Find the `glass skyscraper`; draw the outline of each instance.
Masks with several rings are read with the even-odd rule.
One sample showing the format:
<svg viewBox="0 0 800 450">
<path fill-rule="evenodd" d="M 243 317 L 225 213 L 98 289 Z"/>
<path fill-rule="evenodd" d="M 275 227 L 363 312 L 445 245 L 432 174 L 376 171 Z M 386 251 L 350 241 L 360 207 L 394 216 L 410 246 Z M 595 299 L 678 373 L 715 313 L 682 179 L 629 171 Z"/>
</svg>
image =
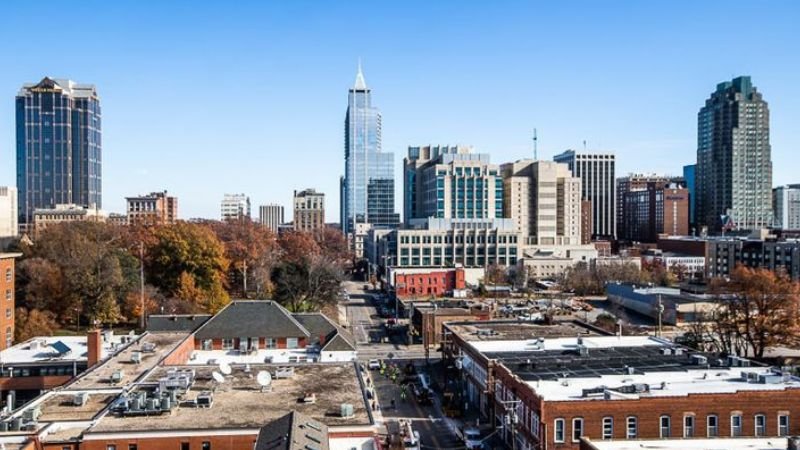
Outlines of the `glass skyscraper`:
<svg viewBox="0 0 800 450">
<path fill-rule="evenodd" d="M 379 110 L 371 105 L 371 91 L 366 85 L 360 64 L 354 86 L 349 90 L 348 105 L 345 121 L 345 174 L 341 181 L 341 226 L 345 233 L 352 232 L 356 223 L 368 223 L 377 228 L 387 228 L 396 227 L 399 223 L 399 215 L 394 210 L 394 186 L 393 153 L 381 151 L 381 115 Z"/>
<path fill-rule="evenodd" d="M 102 181 L 101 108 L 95 86 L 78 84 L 70 80 L 52 79 L 46 77 L 39 82 L 23 85 L 16 98 L 17 178 L 18 196 L 18 212 L 20 225 L 32 225 L 34 210 L 38 208 L 54 208 L 56 204 L 72 204 L 98 208 L 102 207 Z"/>
</svg>

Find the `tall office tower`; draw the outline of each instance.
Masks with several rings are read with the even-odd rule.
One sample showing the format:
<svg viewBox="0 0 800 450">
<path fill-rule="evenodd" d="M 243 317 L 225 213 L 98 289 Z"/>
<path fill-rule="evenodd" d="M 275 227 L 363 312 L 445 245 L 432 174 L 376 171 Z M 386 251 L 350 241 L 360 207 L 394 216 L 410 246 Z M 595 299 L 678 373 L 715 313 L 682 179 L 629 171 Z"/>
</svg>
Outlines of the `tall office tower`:
<svg viewBox="0 0 800 450">
<path fill-rule="evenodd" d="M 690 210 L 689 215 L 690 233 L 694 227 L 695 229 L 696 221 L 696 164 L 692 164 L 683 166 L 683 176 L 686 188 L 689 193 L 689 206 Z"/>
<path fill-rule="evenodd" d="M 489 154 L 471 153 L 471 147 L 458 146 L 408 147 L 408 155 L 404 160 L 404 210 L 406 224 L 415 219 L 441 218 L 454 219 L 491 219 L 503 217 L 503 181 L 498 166 L 490 163 Z"/>
<path fill-rule="evenodd" d="M 592 201 L 592 222 L 593 238 L 606 238 L 615 239 L 617 235 L 616 226 L 616 212 L 615 157 L 613 153 L 598 154 L 594 153 L 581 153 L 570 149 L 554 157 L 554 161 L 566 164 L 573 175 L 581 179 L 582 189 L 582 199 Z"/>
<path fill-rule="evenodd" d="M 325 224 L 324 193 L 317 192 L 313 189 L 306 189 L 302 191 L 294 191 L 293 208 L 293 214 L 294 230 L 299 231 L 312 231 L 323 228 Z"/>
<path fill-rule="evenodd" d="M 224 194 L 223 200 L 221 202 L 221 218 L 223 221 L 228 220 L 237 220 L 245 218 L 249 219 L 251 216 L 251 207 L 250 198 L 244 194 Z"/>
<path fill-rule="evenodd" d="M 13 187 L 0 186 L 0 238 L 13 237 L 18 236 L 18 216 L 17 203 L 18 199 L 17 189 Z"/>
<path fill-rule="evenodd" d="M 381 140 L 381 115 L 378 109 L 372 106 L 371 91 L 366 84 L 359 64 L 355 85 L 349 90 L 348 105 L 345 121 L 345 174 L 340 181 L 341 209 L 341 226 L 344 233 L 352 233 L 355 223 L 370 223 L 375 228 L 391 228 L 399 225 L 399 216 L 394 209 L 394 184 L 393 153 L 382 151 Z"/>
<path fill-rule="evenodd" d="M 793 184 L 785 186 L 780 186 L 773 189 L 773 195 L 774 227 L 786 230 L 800 230 L 800 184 Z"/>
<path fill-rule="evenodd" d="M 536 246 L 558 246 L 581 245 L 581 211 L 582 207 L 581 194 L 581 179 L 573 175 L 566 164 L 547 161 L 521 160 L 516 162 L 503 164 L 501 168 L 504 181 L 505 216 L 511 218 L 517 231 L 525 238 L 525 244 Z"/>
<path fill-rule="evenodd" d="M 101 120 L 100 101 L 94 85 L 78 84 L 70 80 L 44 78 L 38 83 L 25 84 L 16 96 L 17 187 L 19 196 L 18 205 L 18 222 L 27 227 L 32 223 L 34 209 L 54 208 L 56 204 L 75 204 L 87 207 L 91 206 L 102 207 L 102 169 Z"/>
<path fill-rule="evenodd" d="M 174 224 L 178 219 L 178 201 L 177 197 L 169 196 L 166 190 L 162 192 L 154 192 L 147 195 L 132 197 L 126 197 L 127 210 L 127 223 L 132 224 L 157 225 Z"/>
<path fill-rule="evenodd" d="M 264 226 L 277 233 L 280 225 L 284 223 L 284 208 L 282 205 L 274 204 L 269 204 L 259 206 L 259 223 Z"/>
<path fill-rule="evenodd" d="M 698 136 L 696 182 L 697 197 L 696 214 L 698 225 L 707 227 L 710 233 L 721 232 L 721 216 L 727 215 L 738 229 L 751 230 L 769 226 L 772 221 L 772 173 L 771 150 L 769 139 L 769 109 L 761 94 L 753 85 L 749 76 L 743 76 L 719 84 L 700 110 L 698 116 Z"/>
<path fill-rule="evenodd" d="M 677 184 L 684 187 L 684 178 L 665 175 L 651 174 L 630 174 L 616 179 L 616 205 L 617 213 L 616 218 L 617 236 L 621 239 L 634 239 L 627 233 L 625 220 L 627 204 L 624 197 L 629 193 L 633 192 L 646 191 L 649 189 L 662 189 L 672 184 Z"/>
</svg>

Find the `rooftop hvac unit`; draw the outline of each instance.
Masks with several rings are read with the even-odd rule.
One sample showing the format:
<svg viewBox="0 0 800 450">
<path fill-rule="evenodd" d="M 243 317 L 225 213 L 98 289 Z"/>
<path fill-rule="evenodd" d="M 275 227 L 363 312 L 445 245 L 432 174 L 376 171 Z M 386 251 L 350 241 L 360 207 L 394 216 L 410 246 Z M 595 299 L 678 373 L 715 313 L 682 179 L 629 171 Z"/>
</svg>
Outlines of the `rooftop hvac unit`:
<svg viewBox="0 0 800 450">
<path fill-rule="evenodd" d="M 131 355 L 131 362 L 135 364 L 138 364 L 142 362 L 142 352 L 138 351 L 134 351 Z"/>
<path fill-rule="evenodd" d="M 73 405 L 78 406 L 83 406 L 87 403 L 88 399 L 88 393 L 84 392 L 83 392 L 76 394 L 73 398 Z"/>
<path fill-rule="evenodd" d="M 354 405 L 345 403 L 340 405 L 340 409 L 341 417 L 345 418 L 349 418 L 354 416 Z"/>
<path fill-rule="evenodd" d="M 692 355 L 691 356 L 691 360 L 693 365 L 705 365 L 709 362 L 706 356 L 698 354 L 694 354 Z"/>
<path fill-rule="evenodd" d="M 589 355 L 589 348 L 586 346 L 582 344 L 581 343 L 578 347 L 579 355 L 582 357 L 588 357 Z"/>
<path fill-rule="evenodd" d="M 213 405 L 213 395 L 211 391 L 203 391 L 197 396 L 196 401 L 198 407 L 209 408 Z"/>
<path fill-rule="evenodd" d="M 24 411 L 23 416 L 26 422 L 33 422 L 37 421 L 41 414 L 41 409 L 37 406 L 35 406 Z"/>
<path fill-rule="evenodd" d="M 29 348 L 31 349 L 29 350 L 38 350 L 40 345 L 39 341 L 37 340 L 33 340 L 30 344 Z"/>
<path fill-rule="evenodd" d="M 276 368 L 275 378 L 279 379 L 283 379 L 292 378 L 294 375 L 294 368 L 292 367 L 281 367 L 277 369 Z"/>
<path fill-rule="evenodd" d="M 156 348 L 156 344 L 151 342 L 145 342 L 147 343 L 142 344 L 142 351 L 145 352 L 150 353 L 154 352 Z"/>
<path fill-rule="evenodd" d="M 684 349 L 680 347 L 674 347 L 673 350 L 673 354 L 677 356 L 679 356 L 683 355 L 684 351 Z"/>
<path fill-rule="evenodd" d="M 122 380 L 124 373 L 121 369 L 118 369 L 113 372 L 110 378 L 111 383 L 114 384 L 120 383 Z"/>
<path fill-rule="evenodd" d="M 779 374 L 759 374 L 757 379 L 759 384 L 779 384 L 783 382 L 783 376 Z"/>
</svg>

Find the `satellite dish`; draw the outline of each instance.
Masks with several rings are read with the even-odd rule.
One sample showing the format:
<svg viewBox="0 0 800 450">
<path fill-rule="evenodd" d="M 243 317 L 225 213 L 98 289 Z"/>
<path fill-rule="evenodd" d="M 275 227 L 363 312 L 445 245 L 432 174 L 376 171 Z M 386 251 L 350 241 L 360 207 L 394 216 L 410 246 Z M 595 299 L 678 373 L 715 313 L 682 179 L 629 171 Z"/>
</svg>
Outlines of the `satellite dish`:
<svg viewBox="0 0 800 450">
<path fill-rule="evenodd" d="M 213 371 L 212 374 L 212 378 L 218 383 L 224 383 L 225 379 L 223 375 L 216 371 Z"/>
<path fill-rule="evenodd" d="M 226 362 L 225 363 L 224 361 L 219 363 L 219 371 L 224 375 L 229 375 L 232 373 L 232 369 L 230 365 Z"/>
<path fill-rule="evenodd" d="M 271 384 L 272 378 L 271 374 L 267 371 L 259 371 L 257 375 L 256 380 L 259 385 L 263 387 L 269 386 Z"/>
</svg>

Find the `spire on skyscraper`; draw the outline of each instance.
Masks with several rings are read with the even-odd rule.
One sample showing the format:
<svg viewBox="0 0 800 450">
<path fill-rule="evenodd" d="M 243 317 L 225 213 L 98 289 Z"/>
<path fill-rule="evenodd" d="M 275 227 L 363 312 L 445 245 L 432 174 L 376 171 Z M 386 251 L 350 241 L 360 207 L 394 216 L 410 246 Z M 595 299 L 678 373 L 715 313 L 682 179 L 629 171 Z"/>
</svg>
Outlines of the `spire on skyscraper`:
<svg viewBox="0 0 800 450">
<path fill-rule="evenodd" d="M 356 90 L 366 90 L 367 88 L 362 70 L 360 57 L 358 63 L 358 69 L 355 83 L 354 88 Z"/>
</svg>

